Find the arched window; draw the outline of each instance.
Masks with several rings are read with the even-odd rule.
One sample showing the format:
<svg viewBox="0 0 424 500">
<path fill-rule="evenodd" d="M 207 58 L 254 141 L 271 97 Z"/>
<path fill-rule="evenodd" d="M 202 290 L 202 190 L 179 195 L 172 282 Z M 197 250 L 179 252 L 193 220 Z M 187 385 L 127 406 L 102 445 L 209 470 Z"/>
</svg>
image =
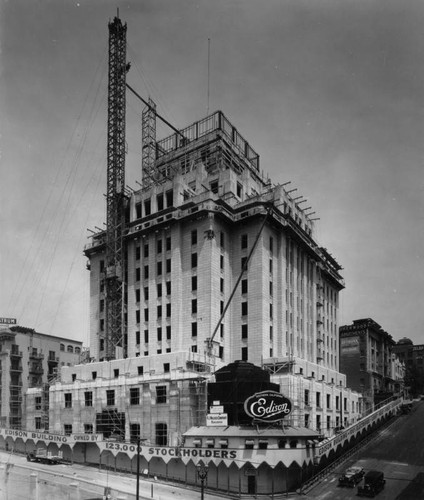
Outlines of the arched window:
<svg viewBox="0 0 424 500">
<path fill-rule="evenodd" d="M 72 345 L 68 345 L 67 350 L 67 352 L 72 353 L 74 352 L 73 346 Z"/>
</svg>

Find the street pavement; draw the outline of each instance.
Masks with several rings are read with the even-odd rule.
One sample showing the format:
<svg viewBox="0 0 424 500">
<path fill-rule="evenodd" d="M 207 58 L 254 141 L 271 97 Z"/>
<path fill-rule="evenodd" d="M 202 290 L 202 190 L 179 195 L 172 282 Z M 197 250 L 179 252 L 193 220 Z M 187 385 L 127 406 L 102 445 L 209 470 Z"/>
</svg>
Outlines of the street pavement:
<svg viewBox="0 0 424 500">
<path fill-rule="evenodd" d="M 41 464 L 27 461 L 25 456 L 12 454 L 0 451 L 0 500 L 81 500 L 102 499 L 106 488 L 111 488 L 111 500 L 136 500 L 136 477 L 77 464 L 67 465 L 63 464 L 53 465 Z M 198 500 L 200 496 L 200 490 L 183 488 L 167 483 L 140 478 L 139 485 L 139 500 Z M 204 500 L 222 500 L 227 497 L 212 494 L 205 490 L 204 495 Z M 39 483 L 37 496 L 34 486 L 34 476 L 32 479 L 30 474 L 37 474 Z M 6 463 L 9 472 L 6 485 Z"/>
<path fill-rule="evenodd" d="M 357 488 L 338 487 L 338 477 L 343 473 L 345 469 L 353 465 L 361 466 L 367 471 L 373 469 L 383 471 L 385 476 L 386 482 L 384 490 L 374 497 L 378 500 L 424 500 L 424 401 L 414 402 L 413 411 L 409 414 L 400 416 L 388 427 L 384 429 L 367 445 L 343 464 L 337 468 L 326 478 L 302 496 L 305 500 L 309 497 L 319 500 L 333 500 L 358 499 Z"/>
</svg>

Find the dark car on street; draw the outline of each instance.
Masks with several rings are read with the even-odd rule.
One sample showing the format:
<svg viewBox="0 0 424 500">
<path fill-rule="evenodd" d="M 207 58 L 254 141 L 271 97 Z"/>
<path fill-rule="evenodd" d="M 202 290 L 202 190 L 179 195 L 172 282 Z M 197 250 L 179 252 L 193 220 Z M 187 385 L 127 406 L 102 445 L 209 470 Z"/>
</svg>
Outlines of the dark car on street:
<svg viewBox="0 0 424 500">
<path fill-rule="evenodd" d="M 377 494 L 384 489 L 385 481 L 383 472 L 374 470 L 371 470 L 366 473 L 364 480 L 364 484 L 358 487 L 358 493 L 357 491 L 358 496 L 374 497 Z"/>
<path fill-rule="evenodd" d="M 363 467 L 354 466 L 347 469 L 339 478 L 339 483 L 338 481 L 339 486 L 343 486 L 354 487 L 361 481 L 365 474 Z"/>
</svg>

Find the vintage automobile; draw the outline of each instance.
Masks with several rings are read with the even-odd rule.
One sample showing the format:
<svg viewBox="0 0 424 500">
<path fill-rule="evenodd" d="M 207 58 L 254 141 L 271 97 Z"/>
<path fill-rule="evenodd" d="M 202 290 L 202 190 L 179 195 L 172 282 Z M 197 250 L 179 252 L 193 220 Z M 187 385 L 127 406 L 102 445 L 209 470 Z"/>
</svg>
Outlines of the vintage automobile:
<svg viewBox="0 0 424 500">
<path fill-rule="evenodd" d="M 365 474 L 364 468 L 358 466 L 354 466 L 347 469 L 344 474 L 339 477 L 339 483 L 338 481 L 339 486 L 343 486 L 354 487 L 360 482 Z"/>
<path fill-rule="evenodd" d="M 375 470 L 371 470 L 366 473 L 364 480 L 364 484 L 358 487 L 358 491 L 357 492 L 358 496 L 362 496 L 373 497 L 383 490 L 385 484 L 384 473 L 380 471 Z"/>
</svg>

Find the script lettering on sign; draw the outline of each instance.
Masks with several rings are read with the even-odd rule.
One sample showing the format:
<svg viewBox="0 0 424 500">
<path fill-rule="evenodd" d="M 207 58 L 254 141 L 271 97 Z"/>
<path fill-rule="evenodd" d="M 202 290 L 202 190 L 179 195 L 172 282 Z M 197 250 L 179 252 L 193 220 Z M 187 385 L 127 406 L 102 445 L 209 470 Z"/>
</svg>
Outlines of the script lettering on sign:
<svg viewBox="0 0 424 500">
<path fill-rule="evenodd" d="M 244 402 L 244 411 L 255 420 L 266 422 L 274 422 L 281 421 L 286 416 L 291 413 L 292 407 L 291 401 L 280 393 L 273 391 L 262 391 L 251 396 Z"/>
</svg>

